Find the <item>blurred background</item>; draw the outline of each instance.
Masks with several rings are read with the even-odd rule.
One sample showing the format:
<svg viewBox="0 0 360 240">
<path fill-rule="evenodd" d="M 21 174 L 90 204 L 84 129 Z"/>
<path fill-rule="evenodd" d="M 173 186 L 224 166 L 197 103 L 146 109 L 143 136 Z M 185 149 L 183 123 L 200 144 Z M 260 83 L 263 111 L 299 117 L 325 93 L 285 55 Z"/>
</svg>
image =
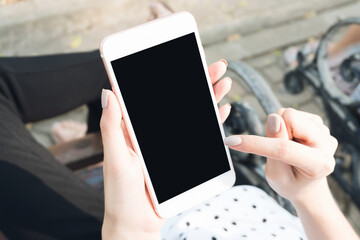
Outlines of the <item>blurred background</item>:
<svg viewBox="0 0 360 240">
<path fill-rule="evenodd" d="M 318 41 L 328 28 L 343 19 L 360 16 L 360 0 L 304 0 L 300 1 L 274 0 L 169 0 L 164 2 L 175 11 L 187 11 L 193 14 L 197 21 L 208 64 L 222 59 L 244 62 L 261 74 L 283 107 L 290 107 L 317 114 L 324 118 L 326 124 L 331 123 L 324 103 L 324 99 L 314 87 L 295 78 L 287 88 L 284 84 L 284 76 L 298 67 L 297 52 L 305 47 L 304 54 L 309 64 L 314 58 Z M 41 55 L 55 53 L 66 53 L 98 49 L 101 39 L 109 34 L 146 22 L 151 18 L 149 7 L 150 1 L 144 0 L 79 0 L 75 1 L 65 0 L 0 0 L 0 57 L 11 56 Z M 54 119 L 28 124 L 28 128 L 39 142 L 48 147 L 55 144 L 49 132 L 54 122 L 70 119 L 86 123 L 87 110 L 84 106 L 71 112 Z M 235 73 L 230 70 L 227 74 L 233 78 L 233 88 L 221 103 L 240 101 L 248 103 L 264 125 L 267 113 L 249 88 L 240 83 L 242 79 Z M 353 197 L 348 194 L 345 187 L 336 180 L 330 178 L 331 187 L 342 210 L 359 233 L 360 231 L 360 214 Z M 348 30 L 346 25 L 338 34 L 344 34 Z M 345 158 L 352 160 L 345 152 Z M 331 41 L 339 41 L 335 37 Z"/>
</svg>

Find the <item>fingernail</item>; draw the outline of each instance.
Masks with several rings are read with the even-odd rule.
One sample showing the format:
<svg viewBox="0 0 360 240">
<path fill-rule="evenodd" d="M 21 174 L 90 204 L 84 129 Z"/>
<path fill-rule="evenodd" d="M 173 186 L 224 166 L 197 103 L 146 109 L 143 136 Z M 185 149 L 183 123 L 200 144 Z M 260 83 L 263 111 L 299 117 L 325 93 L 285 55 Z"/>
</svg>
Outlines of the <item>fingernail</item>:
<svg viewBox="0 0 360 240">
<path fill-rule="evenodd" d="M 102 89 L 101 100 L 101 104 L 103 109 L 106 109 L 108 106 L 108 92 L 104 89 Z"/>
<path fill-rule="evenodd" d="M 227 67 L 228 65 L 228 64 L 226 60 L 224 59 L 219 60 L 222 61 Z"/>
<path fill-rule="evenodd" d="M 223 81 L 228 81 L 232 86 L 232 79 L 230 77 L 226 77 L 221 80 L 219 81 L 225 80 Z"/>
<path fill-rule="evenodd" d="M 230 77 L 226 77 L 228 78 L 228 82 L 229 80 L 231 85 L 232 85 L 232 79 Z"/>
<path fill-rule="evenodd" d="M 271 134 L 275 134 L 279 132 L 280 128 L 280 117 L 276 115 L 271 114 L 271 115 L 268 116 L 267 123 L 268 129 Z"/>
<path fill-rule="evenodd" d="M 230 76 L 228 81 L 230 81 L 230 88 L 231 90 L 232 82 L 232 78 L 231 80 Z"/>
<path fill-rule="evenodd" d="M 242 140 L 240 136 L 228 136 L 230 137 L 226 137 L 224 140 L 225 145 L 230 146 L 234 146 L 238 145 L 242 143 Z"/>
</svg>

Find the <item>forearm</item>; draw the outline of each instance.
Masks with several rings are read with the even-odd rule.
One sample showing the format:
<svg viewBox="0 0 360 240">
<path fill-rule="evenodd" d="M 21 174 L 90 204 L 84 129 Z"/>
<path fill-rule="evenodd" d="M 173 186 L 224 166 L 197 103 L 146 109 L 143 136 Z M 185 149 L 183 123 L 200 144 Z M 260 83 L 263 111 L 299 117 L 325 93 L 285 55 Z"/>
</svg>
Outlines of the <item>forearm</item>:
<svg viewBox="0 0 360 240">
<path fill-rule="evenodd" d="M 299 217 L 303 225 L 309 240 L 316 240 L 320 239 L 329 240 L 345 239 L 350 240 L 358 240 L 359 238 L 351 226 L 338 207 L 327 185 L 321 191 L 321 193 L 317 192 L 316 197 L 311 198 L 307 201 L 294 201 L 293 203 L 297 211 Z"/>
</svg>

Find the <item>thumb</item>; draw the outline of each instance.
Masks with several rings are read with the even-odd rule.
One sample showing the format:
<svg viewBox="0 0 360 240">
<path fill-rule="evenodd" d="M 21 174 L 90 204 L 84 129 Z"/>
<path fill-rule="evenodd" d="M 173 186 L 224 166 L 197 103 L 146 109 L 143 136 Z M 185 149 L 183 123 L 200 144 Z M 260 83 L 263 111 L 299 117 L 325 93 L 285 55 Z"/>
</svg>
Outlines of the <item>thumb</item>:
<svg viewBox="0 0 360 240">
<path fill-rule="evenodd" d="M 284 121 L 280 115 L 274 113 L 268 115 L 266 133 L 267 137 L 274 138 L 278 138 L 289 139 L 289 138 L 286 126 Z M 266 176 L 268 180 L 275 179 L 283 175 L 291 169 L 291 166 L 281 161 L 270 158 L 267 158 L 265 169 Z"/>
<path fill-rule="evenodd" d="M 125 168 L 126 164 L 130 161 L 130 155 L 128 149 L 121 126 L 122 115 L 121 111 L 120 106 L 115 95 L 112 91 L 103 89 L 101 99 L 103 109 L 102 116 L 100 121 L 100 125 L 103 145 L 104 151 L 104 169 L 109 170 L 113 169 L 117 172 L 121 168 Z"/>
<path fill-rule="evenodd" d="M 286 125 L 284 121 L 280 115 L 273 113 L 271 114 L 269 114 L 267 120 L 267 124 L 266 133 L 267 137 L 278 138 L 282 138 L 289 139 L 289 136 L 287 130 Z"/>
</svg>

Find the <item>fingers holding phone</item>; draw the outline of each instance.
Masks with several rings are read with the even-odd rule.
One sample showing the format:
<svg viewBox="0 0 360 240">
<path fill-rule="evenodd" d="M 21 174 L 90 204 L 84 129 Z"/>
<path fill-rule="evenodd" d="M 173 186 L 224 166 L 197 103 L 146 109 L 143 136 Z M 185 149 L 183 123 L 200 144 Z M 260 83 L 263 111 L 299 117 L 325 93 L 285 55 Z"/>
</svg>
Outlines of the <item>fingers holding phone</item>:
<svg viewBox="0 0 360 240">
<path fill-rule="evenodd" d="M 120 107 L 114 93 L 109 90 L 103 90 L 102 95 L 102 100 L 103 112 L 100 125 L 104 150 L 104 163 L 103 167 L 104 175 L 105 211 L 103 230 L 103 239 L 107 239 L 126 238 L 129 234 L 132 238 L 135 236 L 139 239 L 154 239 L 153 236 L 160 238 L 160 230 L 164 219 L 160 219 L 155 213 L 148 195 L 145 188 L 144 178 L 139 160 L 137 156 L 126 142 L 126 138 L 121 125 L 122 117 Z"/>
<path fill-rule="evenodd" d="M 222 59 L 212 64 L 208 67 L 208 70 L 212 85 L 213 85 L 213 89 L 216 100 L 218 104 L 224 96 L 230 91 L 232 82 L 231 78 L 227 77 L 226 78 L 222 78 L 225 73 L 227 68 L 227 64 L 226 60 Z M 220 107 L 219 106 L 219 111 L 221 122 L 224 123 L 229 115 L 231 110 L 231 105 L 228 103 Z"/>
</svg>

